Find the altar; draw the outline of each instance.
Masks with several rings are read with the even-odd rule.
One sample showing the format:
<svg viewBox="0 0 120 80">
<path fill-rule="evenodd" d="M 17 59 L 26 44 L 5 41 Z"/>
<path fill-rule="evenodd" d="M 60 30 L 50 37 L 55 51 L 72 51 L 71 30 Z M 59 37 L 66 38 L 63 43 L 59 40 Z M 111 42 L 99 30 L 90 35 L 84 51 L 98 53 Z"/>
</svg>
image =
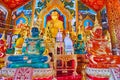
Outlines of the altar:
<svg viewBox="0 0 120 80">
<path fill-rule="evenodd" d="M 0 80 L 92 80 L 119 80 L 120 76 L 119 72 L 120 64 L 120 37 L 119 33 L 120 27 L 119 29 L 120 18 L 119 20 L 120 14 L 120 4 L 119 0 L 114 0 L 116 1 L 110 0 L 0 0 Z"/>
</svg>

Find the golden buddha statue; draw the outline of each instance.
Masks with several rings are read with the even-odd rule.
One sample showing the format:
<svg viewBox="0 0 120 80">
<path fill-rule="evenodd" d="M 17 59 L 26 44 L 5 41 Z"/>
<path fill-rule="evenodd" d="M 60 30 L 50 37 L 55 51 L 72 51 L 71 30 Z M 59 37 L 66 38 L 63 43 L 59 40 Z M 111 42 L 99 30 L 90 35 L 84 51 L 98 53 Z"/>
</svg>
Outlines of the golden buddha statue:
<svg viewBox="0 0 120 80">
<path fill-rule="evenodd" d="M 63 22 L 57 18 L 59 18 L 59 15 L 57 11 L 53 11 L 50 16 L 51 16 L 52 20 L 48 21 L 47 24 L 47 30 L 48 28 L 50 33 L 51 32 L 52 39 L 53 38 L 55 38 L 58 32 L 59 29 L 62 33 L 63 31 Z"/>
<path fill-rule="evenodd" d="M 22 47 L 24 42 L 24 38 L 27 38 L 27 31 L 24 29 L 23 28 L 19 34 L 19 38 L 17 39 L 15 45 L 16 43 L 15 50 L 15 54 L 22 54 Z"/>
<path fill-rule="evenodd" d="M 71 32 L 70 32 L 72 40 L 76 40 L 77 38 L 77 34 L 74 30 L 73 27 Z"/>
</svg>

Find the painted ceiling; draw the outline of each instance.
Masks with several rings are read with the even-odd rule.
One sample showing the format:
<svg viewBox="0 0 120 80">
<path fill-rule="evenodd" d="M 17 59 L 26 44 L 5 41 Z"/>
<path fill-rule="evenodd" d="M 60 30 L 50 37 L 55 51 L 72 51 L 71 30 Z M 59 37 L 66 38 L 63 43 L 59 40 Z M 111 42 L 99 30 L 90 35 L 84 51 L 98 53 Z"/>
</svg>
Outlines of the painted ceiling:
<svg viewBox="0 0 120 80">
<path fill-rule="evenodd" d="M 8 8 L 12 10 L 13 10 L 21 6 L 30 1 L 31 0 L 0 0 L 0 4 L 1 3 L 7 7 Z"/>
<path fill-rule="evenodd" d="M 85 5 L 97 12 L 99 11 L 104 7 L 106 0 L 81 0 Z"/>
<path fill-rule="evenodd" d="M 97 12 L 99 11 L 104 7 L 105 3 L 106 0 L 81 0 L 84 4 L 92 9 Z M 0 2 L 8 8 L 12 10 L 13 10 L 21 6 L 30 1 L 31 0 L 0 0 Z"/>
</svg>

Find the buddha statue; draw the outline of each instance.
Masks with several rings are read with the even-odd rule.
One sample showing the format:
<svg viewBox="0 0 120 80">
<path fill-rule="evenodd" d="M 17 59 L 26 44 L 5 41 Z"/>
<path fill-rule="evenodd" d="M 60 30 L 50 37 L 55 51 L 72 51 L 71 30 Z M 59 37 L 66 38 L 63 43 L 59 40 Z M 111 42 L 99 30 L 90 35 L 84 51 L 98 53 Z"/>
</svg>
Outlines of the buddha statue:
<svg viewBox="0 0 120 80">
<path fill-rule="evenodd" d="M 110 67 L 110 65 L 108 66 L 105 64 L 118 64 L 119 63 L 120 64 L 119 60 L 120 62 L 119 56 L 116 56 L 112 55 L 111 48 L 108 43 L 109 43 L 108 40 L 104 39 L 106 38 L 102 35 L 102 28 L 98 23 L 98 22 L 97 20 L 94 26 L 92 34 L 92 38 L 87 42 L 87 50 L 89 57 L 88 58 L 90 61 L 90 63 L 97 67 Z"/>
<path fill-rule="evenodd" d="M 63 52 L 63 45 L 62 47 L 63 43 L 63 36 L 61 32 L 60 33 L 60 29 L 56 36 L 56 46 L 57 44 L 56 48 L 57 46 L 56 53 L 58 54 L 62 54 Z"/>
<path fill-rule="evenodd" d="M 99 24 L 97 20 L 98 19 L 96 19 L 94 27 L 91 33 L 92 34 L 92 38 L 87 42 L 88 46 L 87 45 L 88 51 L 89 53 L 94 54 L 98 54 L 96 55 L 101 54 L 105 54 L 110 55 L 111 54 L 111 50 L 109 46 L 108 45 L 108 40 L 106 40 L 102 33 L 102 28 Z"/>
<path fill-rule="evenodd" d="M 75 41 L 74 46 L 74 53 L 77 54 L 85 54 L 85 44 L 83 39 L 82 38 L 82 34 L 78 34 L 77 41 Z"/>
<path fill-rule="evenodd" d="M 18 38 L 16 41 L 15 46 L 15 54 L 22 54 L 22 48 L 24 41 L 24 40 L 27 35 L 27 34 L 26 30 L 23 30 L 19 33 Z"/>
<path fill-rule="evenodd" d="M 61 32 L 59 31 L 61 30 L 59 30 L 56 36 L 56 41 L 58 42 L 62 42 L 63 41 L 63 37 Z"/>
<path fill-rule="evenodd" d="M 60 29 L 61 32 L 63 32 L 63 27 L 64 29 L 63 24 L 63 22 L 57 18 L 59 18 L 59 15 L 57 11 L 53 11 L 50 16 L 51 16 L 51 21 L 50 19 L 47 23 L 47 27 L 45 28 L 49 29 L 49 31 L 51 34 L 52 38 L 55 38 L 57 34 L 59 29 Z"/>
<path fill-rule="evenodd" d="M 39 38 L 39 33 L 40 33 L 37 27 L 33 27 L 31 30 L 31 37 L 27 38 L 24 43 L 23 46 L 23 50 L 22 48 L 23 52 L 23 53 L 28 54 L 39 54 L 40 44 L 42 40 L 42 39 Z"/>
<path fill-rule="evenodd" d="M 48 56 L 46 52 L 46 56 L 45 54 L 43 54 L 45 50 L 44 41 L 40 38 L 39 37 L 39 31 L 37 27 L 32 27 L 31 32 L 31 37 L 25 39 L 24 42 L 22 49 L 22 55 L 18 54 L 20 55 L 12 55 L 8 57 L 8 62 L 9 62 L 7 66 L 9 68 L 14 68 L 25 67 L 40 68 L 49 68 L 49 61 L 50 61 Z"/>
<path fill-rule="evenodd" d="M 72 31 L 70 32 L 72 40 L 75 40 L 77 37 L 75 30 L 72 28 Z"/>
<path fill-rule="evenodd" d="M 64 46 L 66 54 L 70 55 L 68 54 L 74 54 L 73 43 L 70 37 L 69 33 L 67 33 L 66 37 L 64 39 Z"/>
</svg>

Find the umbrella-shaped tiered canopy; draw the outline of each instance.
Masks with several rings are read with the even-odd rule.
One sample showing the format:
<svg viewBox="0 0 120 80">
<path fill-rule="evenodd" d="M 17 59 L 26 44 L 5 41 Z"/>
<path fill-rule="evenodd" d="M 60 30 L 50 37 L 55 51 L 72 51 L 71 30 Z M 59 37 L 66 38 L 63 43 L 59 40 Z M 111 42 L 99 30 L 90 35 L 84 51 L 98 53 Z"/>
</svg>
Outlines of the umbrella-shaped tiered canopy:
<svg viewBox="0 0 120 80">
<path fill-rule="evenodd" d="M 84 4 L 92 9 L 97 12 L 99 11 L 104 7 L 106 0 L 81 0 Z"/>
<path fill-rule="evenodd" d="M 1 3 L 9 9 L 13 10 L 16 9 L 21 6 L 30 1 L 31 0 L 0 0 L 0 4 Z"/>
</svg>

